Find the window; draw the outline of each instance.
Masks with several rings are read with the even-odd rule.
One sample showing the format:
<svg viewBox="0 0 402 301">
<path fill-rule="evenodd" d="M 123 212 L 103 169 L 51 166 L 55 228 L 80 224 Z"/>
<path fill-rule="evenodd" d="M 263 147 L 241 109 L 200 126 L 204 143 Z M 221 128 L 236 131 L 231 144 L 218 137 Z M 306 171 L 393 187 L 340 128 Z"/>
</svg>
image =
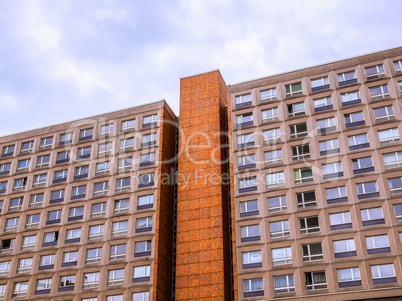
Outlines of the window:
<svg viewBox="0 0 402 301">
<path fill-rule="evenodd" d="M 251 93 L 247 93 L 249 94 L 240 95 L 236 96 L 235 99 L 235 105 L 236 109 L 238 107 L 247 106 L 252 104 L 252 100 Z"/>
<path fill-rule="evenodd" d="M 34 175 L 33 183 L 33 187 L 41 187 L 46 185 L 47 178 L 47 174 L 41 174 L 37 175 Z"/>
<path fill-rule="evenodd" d="M 86 264 L 88 264 L 97 263 L 101 261 L 101 258 L 102 248 L 91 248 L 93 249 L 88 249 L 86 255 Z"/>
<path fill-rule="evenodd" d="M 286 95 L 286 97 L 290 97 L 300 95 L 302 94 L 302 83 L 300 82 L 296 83 L 290 84 L 289 85 L 285 85 Z"/>
<path fill-rule="evenodd" d="M 321 243 L 310 243 L 312 244 L 308 244 L 302 245 L 303 262 L 304 261 L 308 261 L 323 260 L 324 256 L 323 255 L 322 247 Z"/>
<path fill-rule="evenodd" d="M 335 258 L 341 258 L 345 257 L 356 256 L 357 255 L 356 250 L 354 239 L 352 238 L 353 239 L 348 239 L 335 241 L 333 242 L 335 255 Z"/>
<path fill-rule="evenodd" d="M 123 158 L 118 160 L 118 169 L 121 173 L 121 171 L 130 170 L 132 167 L 132 159 L 131 157 L 129 158 Z M 154 162 L 141 163 L 143 162 L 141 161 L 140 165 L 140 166 L 144 166 L 153 164 Z M 142 154 L 141 156 L 141 160 L 144 158 Z"/>
<path fill-rule="evenodd" d="M 302 208 L 313 207 L 317 205 L 315 191 L 308 191 L 304 192 L 296 193 L 297 201 L 298 208 Z"/>
<path fill-rule="evenodd" d="M 262 296 L 264 295 L 263 280 L 262 278 L 258 278 L 256 279 L 250 279 L 244 280 L 244 298 L 258 296 Z"/>
<path fill-rule="evenodd" d="M 389 90 L 387 85 L 380 85 L 382 86 L 377 86 L 369 88 L 370 92 L 371 100 L 377 100 L 389 97 Z"/>
<path fill-rule="evenodd" d="M 22 197 L 16 197 L 18 198 L 14 198 L 10 199 L 9 210 L 10 211 L 17 211 L 22 209 L 23 199 Z"/>
<path fill-rule="evenodd" d="M 28 288 L 29 281 L 25 281 L 23 282 L 18 282 L 14 283 L 14 286 L 12 296 L 14 298 L 18 298 L 27 296 Z"/>
<path fill-rule="evenodd" d="M 106 298 L 106 301 L 123 301 L 123 295 L 115 295 L 111 296 L 107 296 Z"/>
<path fill-rule="evenodd" d="M 37 214 L 27 215 L 26 222 L 26 228 L 33 228 L 38 227 L 40 218 L 40 213 Z"/>
<path fill-rule="evenodd" d="M 358 196 L 359 199 L 371 198 L 372 197 L 377 197 L 380 195 L 378 189 L 377 184 L 374 180 L 373 182 L 368 182 L 356 184 L 357 188 Z"/>
<path fill-rule="evenodd" d="M 246 134 L 237 136 L 237 140 L 238 144 L 237 143 L 238 148 L 241 148 L 249 146 L 253 146 L 254 144 L 254 137 L 253 133 L 250 133 Z"/>
<path fill-rule="evenodd" d="M 17 273 L 27 273 L 31 272 L 31 270 L 33 258 L 20 258 L 18 262 Z"/>
<path fill-rule="evenodd" d="M 59 292 L 64 291 L 74 290 L 75 280 L 75 275 L 69 275 L 67 276 L 62 276 L 60 277 L 59 288 Z"/>
<path fill-rule="evenodd" d="M 0 214 L 3 208 L 3 200 L 0 200 Z"/>
<path fill-rule="evenodd" d="M 284 220 L 286 221 L 271 222 L 270 225 L 270 237 L 272 238 L 276 238 L 290 236 L 289 224 L 288 220 Z"/>
<path fill-rule="evenodd" d="M 271 129 L 263 131 L 264 142 L 265 144 L 269 144 L 275 142 L 280 141 L 280 129 L 278 128 L 274 128 L 276 129 Z"/>
<path fill-rule="evenodd" d="M 90 158 L 91 152 L 91 148 L 89 145 L 88 147 L 84 147 L 80 148 L 77 149 L 77 160 L 86 159 L 86 158 Z"/>
<path fill-rule="evenodd" d="M 363 112 L 353 112 L 355 113 L 346 114 L 344 115 L 346 124 L 346 128 L 352 127 L 355 126 L 364 125 L 365 123 Z"/>
<path fill-rule="evenodd" d="M 331 230 L 337 230 L 341 229 L 350 228 L 352 227 L 352 224 L 349 212 L 341 212 L 339 213 L 334 213 L 329 215 L 330 218 Z"/>
<path fill-rule="evenodd" d="M 150 280 L 150 265 L 145 265 L 147 266 L 140 266 L 134 267 L 134 271 L 133 282 L 135 283 L 139 282 L 148 281 Z"/>
<path fill-rule="evenodd" d="M 14 218 L 10 218 L 6 219 L 5 228 L 5 230 L 3 231 L 8 232 L 16 231 L 18 230 L 19 218 L 20 217 L 16 217 Z"/>
<path fill-rule="evenodd" d="M 108 191 L 108 181 L 106 181 L 102 182 L 94 183 L 94 190 L 93 195 L 96 196 L 107 195 Z"/>
<path fill-rule="evenodd" d="M 105 215 L 106 213 L 106 202 L 102 202 L 104 203 L 100 203 L 92 204 L 91 211 L 91 217 L 100 217 Z"/>
<path fill-rule="evenodd" d="M 96 175 L 108 174 L 110 170 L 110 162 L 101 162 L 96 164 Z"/>
<path fill-rule="evenodd" d="M 242 253 L 243 265 L 243 269 L 255 268 L 262 267 L 262 260 L 261 251 L 248 251 L 250 252 L 246 252 Z"/>
<path fill-rule="evenodd" d="M 120 151 L 126 150 L 130 150 L 134 148 L 134 138 L 132 137 L 133 138 L 129 138 L 120 140 Z"/>
<path fill-rule="evenodd" d="M 88 239 L 91 240 L 102 239 L 103 237 L 104 229 L 104 225 L 102 224 L 97 225 L 89 226 L 89 235 Z"/>
<path fill-rule="evenodd" d="M 371 270 L 374 284 L 389 283 L 395 282 L 397 281 L 393 264 L 391 263 L 392 264 L 375 265 L 371 266 Z"/>
<path fill-rule="evenodd" d="M 124 280 L 124 269 L 118 269 L 114 270 L 109 270 L 108 274 L 108 278 L 107 285 L 110 286 L 120 285 L 123 284 Z"/>
<path fill-rule="evenodd" d="M 142 143 L 141 145 L 142 147 L 154 145 L 156 144 L 156 133 L 152 133 L 150 134 L 146 134 L 142 136 Z"/>
<path fill-rule="evenodd" d="M 3 261 L 5 262 L 0 262 L 0 276 L 7 276 L 9 273 L 11 261 Z"/>
<path fill-rule="evenodd" d="M 339 287 L 343 287 L 360 286 L 361 284 L 359 269 L 358 267 L 354 267 L 352 268 L 338 269 L 337 271 L 339 283 Z"/>
<path fill-rule="evenodd" d="M 276 100 L 277 96 L 276 88 L 272 88 L 270 89 L 264 90 L 260 92 L 261 101 L 263 102 L 265 101 Z"/>
<path fill-rule="evenodd" d="M 310 158 L 310 151 L 309 144 L 302 144 L 304 145 L 292 146 L 292 159 L 294 160 L 298 160 Z"/>
<path fill-rule="evenodd" d="M 295 291 L 294 279 L 293 275 L 285 275 L 281 276 L 274 276 L 275 294 L 290 293 L 296 292 Z"/>
<path fill-rule="evenodd" d="M 151 173 L 141 174 L 139 177 L 138 189 L 139 188 L 153 186 L 154 184 L 154 174 L 153 172 Z"/>
<path fill-rule="evenodd" d="M 50 155 L 45 155 L 41 156 L 38 156 L 37 161 L 37 165 L 35 165 L 39 168 L 44 167 L 48 167 L 50 163 Z"/>
<path fill-rule="evenodd" d="M 109 124 L 101 125 L 100 128 L 100 133 L 101 137 L 103 135 L 113 135 L 115 130 L 115 127 L 113 123 Z"/>
<path fill-rule="evenodd" d="M 114 212 L 115 214 L 129 212 L 129 199 L 128 198 L 126 199 L 115 200 L 114 202 Z"/>
<path fill-rule="evenodd" d="M 15 239 L 3 239 L 1 242 L 1 246 L 0 253 L 3 254 L 12 253 L 14 249 L 14 247 Z M 31 238 L 36 239 L 36 236 L 30 236 Z M 24 244 L 26 237 L 24 237 L 23 240 L 23 244 Z"/>
<path fill-rule="evenodd" d="M 92 139 L 93 135 L 93 128 L 86 128 L 88 129 L 84 129 L 80 130 L 79 139 L 79 141 L 87 140 Z"/>
<path fill-rule="evenodd" d="M 301 234 L 306 234 L 318 232 L 320 231 L 319 222 L 318 216 L 314 216 L 312 217 L 300 218 L 299 220 L 300 226 L 300 230 Z"/>
<path fill-rule="evenodd" d="M 398 82 L 399 86 L 399 89 L 402 93 L 402 81 L 400 81 Z"/>
<path fill-rule="evenodd" d="M 63 257 L 62 267 L 71 266 L 73 266 L 77 264 L 78 256 L 78 251 L 73 251 L 71 252 L 64 252 Z"/>
<path fill-rule="evenodd" d="M 66 232 L 66 238 L 65 243 L 70 243 L 79 242 L 80 240 L 81 232 L 81 228 L 77 228 L 73 229 L 68 229 Z"/>
<path fill-rule="evenodd" d="M 11 163 L 3 163 L 5 164 L 1 164 L 0 167 L 0 175 L 5 175 L 10 173 L 11 165 Z"/>
<path fill-rule="evenodd" d="M 145 217 L 143 218 L 137 218 L 136 223 L 136 233 L 138 233 L 152 231 L 152 217 Z"/>
<path fill-rule="evenodd" d="M 34 143 L 34 141 L 30 141 L 26 142 L 23 142 L 21 145 L 21 153 L 24 153 L 33 151 Z"/>
<path fill-rule="evenodd" d="M 25 177 L 26 178 L 15 179 L 14 184 L 14 189 L 12 190 L 17 191 L 24 190 L 26 188 L 27 178 Z"/>
<path fill-rule="evenodd" d="M 391 251 L 387 235 L 378 235 L 376 236 L 370 236 L 366 237 L 366 241 L 368 254 L 373 254 L 389 252 Z"/>
<path fill-rule="evenodd" d="M 368 80 L 374 79 L 385 76 L 384 69 L 383 65 L 381 64 L 382 65 L 378 65 L 365 68 L 367 79 Z"/>
<path fill-rule="evenodd" d="M 118 245 L 114 245 L 110 247 L 110 261 L 115 260 L 125 259 L 126 255 L 126 244 L 122 244 Z"/>
<path fill-rule="evenodd" d="M 268 198 L 268 207 L 269 213 L 272 213 L 282 211 L 286 211 L 287 209 L 287 204 L 286 197 L 287 196 L 284 195 L 280 196 L 272 197 Z"/>
<path fill-rule="evenodd" d="M 342 177 L 343 175 L 343 171 L 341 162 L 335 162 L 333 163 L 324 164 L 322 165 L 323 171 L 323 178 L 326 179 L 337 177 Z"/>
<path fill-rule="evenodd" d="M 351 150 L 353 150 L 365 148 L 369 147 L 369 143 L 366 132 L 362 134 L 360 134 L 352 136 L 348 136 L 349 148 Z"/>
<path fill-rule="evenodd" d="M 72 188 L 72 194 L 71 198 L 72 200 L 76 199 L 85 198 L 86 192 L 86 185 L 81 185 L 83 186 L 77 186 Z"/>
<path fill-rule="evenodd" d="M 116 192 L 129 191 L 131 187 L 131 181 L 130 177 L 126 177 L 126 178 L 117 179 L 116 182 Z"/>
<path fill-rule="evenodd" d="M 141 292 L 139 293 L 133 293 L 133 296 L 132 301 L 148 301 L 149 299 L 149 292 Z"/>
<path fill-rule="evenodd" d="M 326 188 L 327 203 L 330 204 L 342 202 L 347 202 L 348 200 L 346 192 L 346 187 L 344 186 L 340 186 L 342 187 L 338 187 Z"/>
<path fill-rule="evenodd" d="M 390 128 L 392 129 L 388 129 L 379 131 L 378 132 L 380 143 L 382 145 L 383 145 L 391 143 L 395 143 L 400 141 L 399 132 L 397 128 Z"/>
<path fill-rule="evenodd" d="M 147 195 L 139 196 L 138 198 L 138 202 L 137 209 L 143 209 L 152 208 L 153 206 L 153 198 L 154 198 L 153 194 L 149 194 L 151 195 Z"/>
<path fill-rule="evenodd" d="M 316 91 L 329 88 L 329 86 L 328 77 L 321 77 L 323 78 L 313 79 L 311 80 L 312 90 L 312 91 Z"/>
<path fill-rule="evenodd" d="M 399 61 L 394 61 L 394 66 L 396 73 L 397 74 L 402 73 L 402 60 L 397 60 Z"/>
<path fill-rule="evenodd" d="M 83 218 L 84 206 L 81 206 L 77 207 L 73 207 L 69 209 L 69 214 L 68 221 L 78 220 Z"/>
<path fill-rule="evenodd" d="M 331 97 L 325 97 L 323 98 L 315 99 L 314 102 L 314 111 L 317 112 L 333 108 Z"/>
<path fill-rule="evenodd" d="M 19 160 L 18 163 L 17 167 L 17 171 L 21 171 L 28 170 L 30 166 L 31 160 L 29 159 L 22 159 L 24 160 Z"/>
<path fill-rule="evenodd" d="M 40 261 L 39 270 L 53 269 L 54 265 L 55 254 L 50 254 L 48 255 L 43 255 L 40 257 Z"/>
<path fill-rule="evenodd" d="M 70 150 L 65 150 L 67 151 L 62 151 L 57 153 L 56 160 L 56 164 L 65 163 L 65 162 L 69 162 L 70 158 Z"/>
<path fill-rule="evenodd" d="M 43 244 L 42 246 L 44 247 L 53 245 L 57 245 L 58 237 L 58 231 L 54 231 L 56 232 L 49 232 L 44 234 Z"/>
<path fill-rule="evenodd" d="M 255 160 L 255 155 L 253 154 L 251 155 L 239 156 L 238 159 L 238 168 L 239 170 L 251 168 L 255 168 L 256 167 Z"/>
<path fill-rule="evenodd" d="M 236 116 L 237 122 L 237 127 L 241 127 L 254 125 L 253 124 L 253 114 L 251 113 L 247 113 L 239 115 Z"/>
<path fill-rule="evenodd" d="M 241 227 L 241 242 L 257 241 L 261 239 L 260 238 L 259 225 L 248 225 L 250 226 L 245 226 Z"/>
<path fill-rule="evenodd" d="M 6 284 L 0 284 L 0 300 L 3 300 L 5 296 L 6 288 Z"/>
<path fill-rule="evenodd" d="M 91 273 L 86 273 L 84 274 L 83 283 L 83 289 L 88 289 L 97 288 L 99 285 L 99 272 L 93 272 Z"/>
<path fill-rule="evenodd" d="M 240 217 L 245 217 L 249 216 L 258 215 L 259 214 L 258 207 L 258 201 L 256 200 L 249 200 L 251 201 L 240 202 Z"/>
<path fill-rule="evenodd" d="M 376 123 L 377 122 L 381 122 L 389 120 L 393 120 L 395 117 L 394 118 L 394 113 L 392 105 L 390 106 L 381 107 L 373 109 Z"/>
<path fill-rule="evenodd" d="M 262 122 L 267 122 L 277 120 L 279 120 L 278 112 L 278 108 L 276 107 L 274 108 L 272 108 L 264 110 L 261 111 L 262 117 Z"/>
<path fill-rule="evenodd" d="M 396 216 L 396 220 L 398 221 L 402 221 L 402 204 L 395 204 L 394 207 L 395 214 Z"/>
<path fill-rule="evenodd" d="M 100 143 L 99 146 L 98 151 L 98 155 L 101 156 L 107 155 L 112 153 L 112 147 L 113 143 L 112 142 L 108 142 L 106 143 Z"/>
<path fill-rule="evenodd" d="M 320 271 L 318 272 L 311 272 L 305 273 L 306 285 L 307 290 L 313 290 L 326 289 L 327 287 L 327 283 L 326 278 L 325 271 Z"/>
<path fill-rule="evenodd" d="M 317 132 L 321 133 L 323 132 L 334 131 L 336 130 L 335 119 L 334 117 L 329 117 L 331 118 L 328 118 L 317 120 Z"/>
<path fill-rule="evenodd" d="M 363 226 L 375 225 L 376 224 L 381 224 L 385 223 L 381 207 L 375 207 L 377 208 L 362 209 L 361 212 L 363 224 Z"/>
<path fill-rule="evenodd" d="M 284 172 L 275 172 L 277 173 L 268 174 L 266 175 L 267 179 L 267 188 L 272 188 L 284 186 L 285 184 Z"/>
<path fill-rule="evenodd" d="M 359 96 L 359 91 L 351 91 L 353 92 L 349 92 L 341 94 L 342 105 L 344 106 L 351 105 L 359 103 L 361 103 L 360 94 Z"/>
<path fill-rule="evenodd" d="M 282 150 L 280 149 L 276 149 L 278 150 L 275 150 L 264 152 L 265 164 L 275 164 L 282 163 Z"/>
<path fill-rule="evenodd" d="M 3 181 L 5 182 L 0 182 L 0 193 L 5 193 L 6 191 L 7 185 L 7 181 Z"/>
<path fill-rule="evenodd" d="M 50 211 L 48 212 L 46 224 L 48 225 L 49 224 L 59 223 L 61 218 L 61 210 L 53 210 L 55 211 Z"/>
<path fill-rule="evenodd" d="M 120 221 L 116 222 L 113 222 L 112 227 L 112 237 L 119 236 L 127 235 L 128 223 L 128 221 Z M 152 217 L 151 219 L 151 227 L 152 225 Z M 141 219 L 137 219 L 137 225 L 139 220 Z"/>
<path fill-rule="evenodd" d="M 301 102 L 297 103 L 291 104 L 287 106 L 288 108 L 288 117 L 291 117 L 303 115 L 305 114 L 305 106 L 304 102 Z"/>
<path fill-rule="evenodd" d="M 10 145 L 8 146 L 4 146 L 2 150 L 1 157 L 13 156 L 12 155 L 14 154 L 15 146 L 16 145 Z"/>
<path fill-rule="evenodd" d="M 72 143 L 73 135 L 73 133 L 69 132 L 71 133 L 60 134 L 60 138 L 59 145 L 69 144 Z"/>
<path fill-rule="evenodd" d="M 135 252 L 134 257 L 149 256 L 151 255 L 151 241 L 149 240 L 147 241 L 140 241 L 135 243 Z M 124 246 L 124 251 L 125 249 L 125 244 Z"/>
<path fill-rule="evenodd" d="M 352 159 L 353 168 L 354 170 L 354 174 L 359 174 L 361 173 L 374 171 L 374 168 L 371 157 L 363 157 L 365 158 Z"/>
<path fill-rule="evenodd" d="M 140 159 L 140 167 L 145 166 L 153 165 L 155 162 L 155 153 L 153 152 L 151 153 L 149 153 L 141 154 Z M 132 159 L 130 158 L 129 158 L 128 162 L 131 168 L 131 163 Z"/>
<path fill-rule="evenodd" d="M 136 119 L 130 119 L 132 120 L 127 120 L 122 122 L 122 126 L 121 130 L 124 131 L 136 130 L 135 129 L 135 125 Z"/>
<path fill-rule="evenodd" d="M 241 193 L 245 192 L 256 191 L 257 189 L 256 177 L 252 177 L 240 179 L 239 180 L 239 192 Z"/>
<path fill-rule="evenodd" d="M 292 254 L 291 247 L 285 247 L 281 248 L 278 248 L 272 249 L 272 254 L 273 266 L 278 265 L 291 264 L 292 262 Z"/>
<path fill-rule="evenodd" d="M 157 114 L 152 114 L 154 115 L 144 116 L 143 121 L 143 125 L 141 126 L 145 127 L 148 127 L 157 125 Z"/>
<path fill-rule="evenodd" d="M 63 182 L 67 180 L 68 170 L 66 169 L 64 170 L 58 170 L 54 172 L 54 175 L 53 184 L 56 183 Z"/>
<path fill-rule="evenodd" d="M 355 71 L 348 71 L 350 72 L 346 72 L 338 74 L 338 78 L 339 86 L 345 85 L 357 82 L 357 79 Z"/>
<path fill-rule="evenodd" d="M 51 192 L 50 203 L 54 203 L 61 202 L 64 200 L 64 189 L 60 189 L 62 190 L 56 190 Z"/>
<path fill-rule="evenodd" d="M 299 123 L 301 124 L 290 125 L 290 138 L 298 138 L 307 136 L 308 133 L 307 128 L 307 124 L 305 123 Z"/>
<path fill-rule="evenodd" d="M 303 167 L 305 168 L 296 169 L 294 170 L 295 184 L 303 183 L 313 181 L 313 173 L 311 168 L 309 167 Z"/>
</svg>

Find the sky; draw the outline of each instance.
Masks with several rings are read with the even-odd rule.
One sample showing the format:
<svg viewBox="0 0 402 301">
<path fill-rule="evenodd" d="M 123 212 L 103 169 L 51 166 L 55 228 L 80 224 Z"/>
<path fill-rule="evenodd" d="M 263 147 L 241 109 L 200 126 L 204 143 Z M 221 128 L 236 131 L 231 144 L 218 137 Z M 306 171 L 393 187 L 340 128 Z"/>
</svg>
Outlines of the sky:
<svg viewBox="0 0 402 301">
<path fill-rule="evenodd" d="M 15 0 L 3 1 L 0 13 L 0 137 L 11 134 L 118 110 L 165 99 L 178 115 L 179 109 L 179 88 L 180 78 L 216 69 L 220 70 L 227 84 L 235 83 L 387 49 L 402 46 L 402 25 L 400 13 L 402 9 L 402 1 L 398 0 L 303 0 L 212 0 L 171 0 L 167 1 L 149 0 Z"/>
</svg>

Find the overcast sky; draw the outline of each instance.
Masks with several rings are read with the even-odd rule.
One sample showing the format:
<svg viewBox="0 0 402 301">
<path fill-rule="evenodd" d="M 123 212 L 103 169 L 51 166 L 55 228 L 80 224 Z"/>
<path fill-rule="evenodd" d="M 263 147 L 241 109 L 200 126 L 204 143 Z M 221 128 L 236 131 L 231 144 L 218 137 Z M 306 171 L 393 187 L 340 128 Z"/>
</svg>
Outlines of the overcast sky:
<svg viewBox="0 0 402 301">
<path fill-rule="evenodd" d="M 47 0 L 14 0 L 2 2 L 0 13 L 0 131 L 1 136 L 135 106 L 165 98 L 178 115 L 179 109 L 179 78 L 219 68 L 227 84 L 234 83 L 395 47 L 402 45 L 402 24 L 401 19 L 402 1 L 398 0 L 291 0 L 251 0 L 247 1 L 213 0 L 171 0 L 167 1 L 123 0 Z"/>
</svg>

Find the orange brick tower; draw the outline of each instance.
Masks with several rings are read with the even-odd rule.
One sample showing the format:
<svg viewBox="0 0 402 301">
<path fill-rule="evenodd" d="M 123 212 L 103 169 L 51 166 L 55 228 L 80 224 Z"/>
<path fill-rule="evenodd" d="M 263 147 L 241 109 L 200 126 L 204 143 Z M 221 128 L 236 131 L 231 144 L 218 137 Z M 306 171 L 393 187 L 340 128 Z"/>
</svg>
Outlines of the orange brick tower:
<svg viewBox="0 0 402 301">
<path fill-rule="evenodd" d="M 176 300 L 231 300 L 229 219 L 228 204 L 228 187 L 221 181 L 221 177 L 227 173 L 226 150 L 226 136 L 225 113 L 227 101 L 227 92 L 225 83 L 219 71 L 214 71 L 207 73 L 181 79 L 180 103 L 180 121 L 178 173 L 177 234 Z"/>
</svg>

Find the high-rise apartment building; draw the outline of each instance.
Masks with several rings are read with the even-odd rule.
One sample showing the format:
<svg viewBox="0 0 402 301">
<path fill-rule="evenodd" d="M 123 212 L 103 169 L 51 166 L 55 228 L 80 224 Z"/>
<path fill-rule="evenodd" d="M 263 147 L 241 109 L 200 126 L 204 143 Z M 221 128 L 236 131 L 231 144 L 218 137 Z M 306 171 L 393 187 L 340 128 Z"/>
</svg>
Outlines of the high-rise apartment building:
<svg viewBox="0 0 402 301">
<path fill-rule="evenodd" d="M 180 79 L 180 122 L 164 101 L 72 122 L 0 138 L 0 300 L 95 300 L 99 301 L 202 300 L 400 300 L 402 292 L 402 97 L 402 47 L 228 86 L 218 70 Z"/>
</svg>

